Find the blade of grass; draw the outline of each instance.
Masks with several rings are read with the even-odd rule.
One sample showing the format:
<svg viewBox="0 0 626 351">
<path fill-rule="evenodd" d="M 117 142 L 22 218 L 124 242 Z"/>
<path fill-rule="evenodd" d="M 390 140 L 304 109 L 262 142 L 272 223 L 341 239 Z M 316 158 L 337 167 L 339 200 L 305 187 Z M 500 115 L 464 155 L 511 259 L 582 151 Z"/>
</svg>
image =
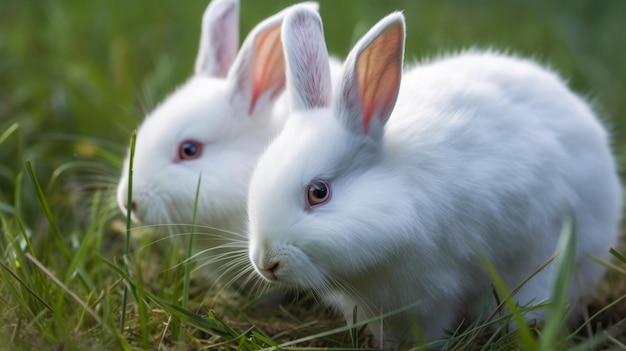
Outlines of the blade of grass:
<svg viewBox="0 0 626 351">
<path fill-rule="evenodd" d="M 186 255 L 184 265 L 184 271 L 183 292 L 181 308 L 187 309 L 189 302 L 190 276 L 192 259 L 190 259 L 192 256 L 192 251 L 194 239 L 197 229 L 197 211 L 200 188 L 201 186 L 202 174 L 200 174 L 198 180 L 195 197 L 194 204 L 192 224 L 192 229 L 189 237 Z M 186 334 L 184 326 L 181 324 L 178 331 L 178 340 L 184 340 Z"/>
<path fill-rule="evenodd" d="M 620 305 L 626 299 L 626 295 L 623 295 L 618 298 L 602 307 L 602 308 L 592 315 L 581 325 L 575 330 L 571 333 L 571 337 L 574 337 L 580 334 L 583 329 L 592 321 L 596 320 L 599 316 L 607 311 L 610 311 Z M 624 324 L 626 328 L 626 323 L 624 323 Z"/>
<path fill-rule="evenodd" d="M 4 141 L 6 141 L 13 132 L 15 132 L 19 127 L 20 126 L 18 122 L 15 122 L 0 135 L 0 144 L 4 143 Z"/>
<path fill-rule="evenodd" d="M 253 340 L 262 342 L 262 343 L 271 347 L 275 347 L 278 348 L 279 346 L 275 341 L 270 338 L 263 335 L 256 331 L 252 331 L 250 339 Z"/>
<path fill-rule="evenodd" d="M 611 247 L 609 250 L 609 251 L 612 255 L 618 259 L 623 263 L 626 263 L 626 256 L 625 256 L 621 253 L 615 249 Z"/>
<path fill-rule="evenodd" d="M 130 266 L 129 257 L 131 249 L 130 239 L 131 235 L 131 219 L 132 199 L 132 190 L 133 168 L 137 131 L 135 129 L 131 135 L 130 154 L 129 158 L 128 179 L 127 208 L 126 217 L 126 227 L 124 259 L 123 259 L 125 271 L 130 278 Z M 126 320 L 126 314 L 128 295 L 128 285 L 124 284 L 123 288 L 122 307 L 122 312 L 120 322 L 120 330 L 123 334 Z"/>
<path fill-rule="evenodd" d="M 66 260 L 70 261 L 72 256 L 71 252 L 65 244 L 62 236 L 60 231 L 57 226 L 56 221 L 51 211 L 42 189 L 35 175 L 30 161 L 27 161 L 26 164 L 27 169 L 32 182 L 35 187 L 36 192 L 40 205 L 43 210 L 52 231 L 53 235 L 56 245 Z"/>
<path fill-rule="evenodd" d="M 499 294 L 505 297 L 504 301 L 517 325 L 520 341 L 521 348 L 525 350 L 537 350 L 537 344 L 526 322 L 521 313 L 519 308 L 509 292 L 504 282 L 500 277 L 492 263 L 483 255 L 479 253 L 479 258 L 481 261 Z"/>
<path fill-rule="evenodd" d="M 598 263 L 603 265 L 609 269 L 609 270 L 613 270 L 623 275 L 626 275 L 626 269 L 623 268 L 612 262 L 605 259 L 603 259 L 593 255 L 587 255 L 587 257 L 593 260 Z"/>
<path fill-rule="evenodd" d="M 21 212 L 21 204 L 23 177 L 23 173 L 21 172 L 16 176 L 15 189 L 15 199 L 14 203 L 15 215 L 15 220 L 19 227 L 21 236 L 25 243 L 26 247 L 31 254 L 34 254 L 34 250 L 28 233 L 22 219 Z M 16 254 L 23 257 L 23 251 L 21 249 L 15 250 Z"/>
<path fill-rule="evenodd" d="M 141 334 L 142 346 L 147 349 L 148 345 L 150 333 L 147 307 L 145 303 L 145 299 L 142 270 L 141 267 L 141 257 L 138 253 L 137 259 L 135 263 L 136 269 L 136 284 L 133 290 L 135 298 L 139 315 L 139 319 Z"/>
<path fill-rule="evenodd" d="M 563 322 L 566 318 L 568 311 L 569 293 L 571 286 L 572 277 L 575 270 L 576 262 L 576 244 L 574 223 L 570 216 L 564 222 L 557 246 L 555 263 L 557 271 L 552 291 L 550 309 L 539 339 L 539 350 L 549 351 L 557 349 L 558 342 L 563 339 Z"/>
<path fill-rule="evenodd" d="M 67 276 L 65 279 L 65 284 L 69 284 L 76 276 L 86 291 L 93 290 L 95 284 L 94 283 L 92 277 L 90 277 L 85 268 L 84 265 L 87 260 L 88 255 L 92 252 L 94 248 L 91 241 L 91 238 L 86 238 L 81 241 L 77 249 L 74 253 L 73 258 L 69 264 L 67 270 Z"/>
</svg>

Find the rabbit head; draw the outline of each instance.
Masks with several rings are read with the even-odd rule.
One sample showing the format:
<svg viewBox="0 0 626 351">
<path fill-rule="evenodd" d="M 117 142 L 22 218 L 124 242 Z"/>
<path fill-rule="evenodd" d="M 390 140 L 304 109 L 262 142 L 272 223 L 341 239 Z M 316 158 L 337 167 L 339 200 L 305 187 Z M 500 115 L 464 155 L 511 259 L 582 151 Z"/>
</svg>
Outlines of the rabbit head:
<svg viewBox="0 0 626 351">
<path fill-rule="evenodd" d="M 252 178 L 248 203 L 249 219 L 249 252 L 254 266 L 261 275 L 269 280 L 310 288 L 328 287 L 362 273 L 395 249 L 393 240 L 377 235 L 378 220 L 381 214 L 394 211 L 397 206 L 388 185 L 394 181 L 375 171 L 380 158 L 380 144 L 383 128 L 392 110 L 398 93 L 402 69 L 404 26 L 402 14 L 395 13 L 380 21 L 352 50 L 345 63 L 343 79 L 333 102 L 327 52 L 320 18 L 316 13 L 303 9 L 289 13 L 282 30 L 287 68 L 287 89 L 291 99 L 293 111 L 280 135 L 262 156 Z"/>
<path fill-rule="evenodd" d="M 213 0 L 203 16 L 201 41 L 194 74 L 187 82 L 164 100 L 145 120 L 138 130 L 133 165 L 131 213 L 134 219 L 145 224 L 175 223 L 192 224 L 197 188 L 199 182 L 197 213 L 198 223 L 226 230 L 238 230 L 245 217 L 245 205 L 249 178 L 255 162 L 267 143 L 283 124 L 275 110 L 285 85 L 284 66 L 280 32 L 284 11 L 263 21 L 252 30 L 237 53 L 238 35 L 238 2 L 234 0 Z M 118 189 L 118 204 L 125 212 L 128 201 L 128 174 L 129 158 L 127 156 Z M 314 2 L 304 6 L 317 7 Z"/>
</svg>

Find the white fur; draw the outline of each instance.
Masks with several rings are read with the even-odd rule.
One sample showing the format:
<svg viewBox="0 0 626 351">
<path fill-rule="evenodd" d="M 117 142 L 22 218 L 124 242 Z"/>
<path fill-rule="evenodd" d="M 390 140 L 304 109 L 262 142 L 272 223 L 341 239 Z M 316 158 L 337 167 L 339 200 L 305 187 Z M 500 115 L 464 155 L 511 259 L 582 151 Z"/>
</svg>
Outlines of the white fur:
<svg viewBox="0 0 626 351">
<path fill-rule="evenodd" d="M 203 260 L 215 254 L 235 251 L 237 247 L 229 246 L 218 252 L 215 247 L 238 241 L 245 252 L 246 242 L 242 234 L 245 229 L 247 189 L 252 170 L 261 152 L 282 127 L 288 110 L 288 101 L 282 92 L 284 84 L 284 70 L 275 72 L 275 81 L 269 81 L 266 88 L 254 102 L 254 88 L 264 77 L 259 77 L 254 67 L 263 67 L 268 70 L 281 67 L 281 62 L 265 59 L 258 54 L 259 39 L 282 22 L 284 11 L 264 20 L 252 30 L 235 58 L 238 41 L 238 0 L 213 0 L 203 16 L 203 29 L 194 75 L 182 86 L 164 100 L 145 120 L 138 130 L 135 153 L 132 197 L 135 208 L 132 212 L 133 219 L 144 224 L 192 224 L 198 178 L 202 175 L 197 212 L 197 223 L 214 229 L 201 229 L 207 234 L 196 237 L 195 251 L 212 250 Z M 178 145 L 185 140 L 200 141 L 204 146 L 202 157 L 192 160 L 177 160 Z M 118 188 L 117 198 L 120 208 L 126 213 L 128 186 L 128 159 L 127 155 Z M 209 273 L 213 270 L 227 269 L 233 266 L 222 261 L 210 266 Z M 188 232 L 187 227 L 169 227 L 171 233 Z M 317 3 L 302 3 L 295 6 L 317 9 Z M 281 45 L 274 47 L 269 42 L 263 44 L 283 55 Z M 337 60 L 330 60 L 338 73 L 341 67 Z M 276 74 L 282 75 L 283 81 L 276 79 Z"/>
<path fill-rule="evenodd" d="M 208 6 L 203 16 L 202 23 L 202 28 L 198 54 L 196 60 L 194 73 L 217 77 L 225 77 L 229 69 L 237 54 L 239 39 L 238 17 L 239 5 L 238 0 L 214 0 Z"/>
<path fill-rule="evenodd" d="M 414 322 L 429 341 L 444 336 L 444 330 L 454 330 L 461 318 L 476 319 L 485 303 L 493 307 L 489 280 L 478 254 L 483 255 L 494 265 L 510 290 L 519 284 L 554 252 L 563 221 L 570 213 L 574 215 L 577 243 L 577 270 L 570 294 L 572 304 L 592 293 L 605 268 L 589 258 L 588 254 L 607 259 L 609 246 L 616 244 L 621 213 L 621 188 L 607 133 L 586 103 L 568 89 L 558 76 L 529 60 L 487 52 L 466 52 L 416 67 L 404 72 L 393 112 L 374 100 L 377 112 L 368 128 L 362 128 L 363 107 L 373 102 L 359 100 L 360 88 L 377 82 L 366 80 L 359 86 L 357 60 L 377 38 L 405 20 L 398 12 L 380 21 L 354 48 L 345 64 L 342 86 L 331 103 L 321 107 L 296 106 L 283 130 L 260 159 L 252 177 L 248 202 L 250 259 L 258 273 L 272 282 L 313 289 L 341 310 L 350 324 L 355 305 L 361 321 L 417 302 L 413 309 L 369 325 L 384 347 L 394 347 L 411 338 Z M 521 288 L 515 299 L 523 306 L 548 300 L 554 279 L 554 265 L 550 265 Z M 301 26 L 313 40 L 298 43 L 283 37 L 286 53 L 301 44 L 318 51 L 323 35 L 310 35 L 310 23 L 318 20 L 316 13 L 295 10 L 286 17 L 283 28 Z M 310 67 L 308 74 L 290 75 L 290 69 L 301 57 L 287 55 L 288 92 L 301 102 L 316 91 L 295 91 L 291 88 L 304 86 L 299 79 L 327 79 L 322 63 Z M 305 207 L 305 186 L 314 179 L 326 179 L 333 188 L 330 202 L 307 211 Z M 526 315 L 528 319 L 543 318 L 545 309 Z M 293 20 L 298 15 L 311 18 L 307 26 Z M 376 64 L 391 66 L 394 58 Z"/>
</svg>

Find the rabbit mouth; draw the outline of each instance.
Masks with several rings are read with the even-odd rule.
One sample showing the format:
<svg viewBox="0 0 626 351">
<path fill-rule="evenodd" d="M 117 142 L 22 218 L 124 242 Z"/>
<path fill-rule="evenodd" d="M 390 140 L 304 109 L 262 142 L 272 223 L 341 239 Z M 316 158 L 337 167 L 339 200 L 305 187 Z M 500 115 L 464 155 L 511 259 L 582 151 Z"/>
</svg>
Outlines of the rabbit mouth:
<svg viewBox="0 0 626 351">
<path fill-rule="evenodd" d="M 270 282 L 289 286 L 307 288 L 315 287 L 318 281 L 324 280 L 323 276 L 318 268 L 310 259 L 306 253 L 296 246 L 291 244 L 282 243 L 277 245 L 260 245 L 258 248 L 251 250 L 251 260 L 256 271 L 261 277 Z"/>
</svg>

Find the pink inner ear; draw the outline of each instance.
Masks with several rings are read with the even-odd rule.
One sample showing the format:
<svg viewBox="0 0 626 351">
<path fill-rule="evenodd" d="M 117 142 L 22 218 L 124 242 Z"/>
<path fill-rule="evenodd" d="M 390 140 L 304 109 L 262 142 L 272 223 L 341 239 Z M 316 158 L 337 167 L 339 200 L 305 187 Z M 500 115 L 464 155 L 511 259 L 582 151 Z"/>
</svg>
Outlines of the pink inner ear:
<svg viewBox="0 0 626 351">
<path fill-rule="evenodd" d="M 365 132 L 368 133 L 373 115 L 378 115 L 384 122 L 389 116 L 393 108 L 398 95 L 402 71 L 402 51 L 403 29 L 401 25 L 397 24 L 388 28 L 382 33 L 367 47 L 362 51 L 357 60 L 356 67 L 359 85 L 363 116 L 362 123 Z"/>
<path fill-rule="evenodd" d="M 362 122 L 365 132 L 368 132 L 372 117 L 377 113 L 382 118 L 383 113 L 391 108 L 396 99 L 397 94 L 384 94 L 379 92 L 376 96 L 362 92 L 361 97 L 363 104 L 362 108 L 363 118 Z M 378 91 L 390 91 L 396 84 L 393 79 L 391 82 L 389 80 L 381 79 L 378 84 L 379 84 Z"/>
<path fill-rule="evenodd" d="M 253 71 L 254 76 L 250 106 L 248 113 L 252 114 L 261 95 L 269 91 L 270 93 L 270 99 L 276 98 L 285 85 L 285 65 L 280 37 L 281 24 L 278 24 L 259 35 L 255 43 L 254 52 L 254 64 Z"/>
</svg>

